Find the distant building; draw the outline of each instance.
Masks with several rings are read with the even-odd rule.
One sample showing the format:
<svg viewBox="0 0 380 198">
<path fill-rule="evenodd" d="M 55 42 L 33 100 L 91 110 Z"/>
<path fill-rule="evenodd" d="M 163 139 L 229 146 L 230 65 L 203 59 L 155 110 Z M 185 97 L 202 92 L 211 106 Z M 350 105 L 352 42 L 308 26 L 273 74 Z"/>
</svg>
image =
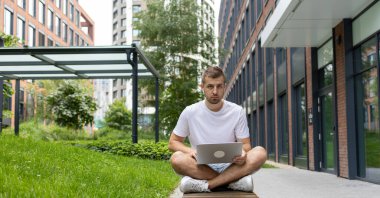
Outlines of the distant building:
<svg viewBox="0 0 380 198">
<path fill-rule="evenodd" d="M 83 8 L 79 5 L 78 0 L 0 0 L 0 31 L 6 34 L 17 36 L 21 41 L 20 46 L 23 45 L 32 47 L 37 46 L 93 46 L 94 42 L 94 23 Z M 22 81 L 21 83 L 21 118 L 24 119 L 27 115 L 26 104 L 29 100 L 30 96 L 25 90 L 27 81 Z M 11 100 L 5 99 L 7 102 L 4 108 L 13 111 L 14 107 L 14 95 Z M 5 120 L 5 124 L 10 124 L 11 120 Z M 14 88 L 16 81 L 11 81 Z"/>
</svg>

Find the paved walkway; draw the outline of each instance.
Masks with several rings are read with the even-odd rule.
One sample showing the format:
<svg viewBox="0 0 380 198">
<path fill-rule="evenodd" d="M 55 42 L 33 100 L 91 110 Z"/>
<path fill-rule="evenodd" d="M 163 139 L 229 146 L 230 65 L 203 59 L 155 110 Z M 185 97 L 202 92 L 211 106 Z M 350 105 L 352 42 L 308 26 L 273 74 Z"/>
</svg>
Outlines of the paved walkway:
<svg viewBox="0 0 380 198">
<path fill-rule="evenodd" d="M 325 173 L 305 170 L 290 166 L 269 162 L 267 162 L 280 168 L 268 168 L 262 169 L 255 174 L 255 193 L 261 198 L 285 198 L 289 197 L 294 198 L 356 198 L 360 197 L 365 198 L 376 198 L 380 197 L 380 185 L 357 180 L 350 180 L 338 177 L 336 175 Z M 177 188 L 169 198 L 178 198 L 182 197 L 182 193 Z"/>
</svg>

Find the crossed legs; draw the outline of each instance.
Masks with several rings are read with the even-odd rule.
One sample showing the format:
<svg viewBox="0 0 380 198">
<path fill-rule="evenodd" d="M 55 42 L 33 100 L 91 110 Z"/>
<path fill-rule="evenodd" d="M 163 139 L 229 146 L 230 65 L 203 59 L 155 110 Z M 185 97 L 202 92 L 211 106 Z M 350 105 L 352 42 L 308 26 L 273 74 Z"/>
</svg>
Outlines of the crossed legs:
<svg viewBox="0 0 380 198">
<path fill-rule="evenodd" d="M 221 173 L 215 171 L 207 165 L 198 165 L 195 159 L 191 157 L 191 155 L 178 151 L 174 153 L 171 158 L 171 164 L 173 168 L 178 174 L 188 176 L 195 179 L 204 180 L 208 180 L 208 189 L 213 189 L 219 186 L 225 185 L 235 181 L 260 169 L 266 160 L 267 155 L 266 150 L 262 147 L 258 146 L 248 151 L 246 162 L 242 165 L 231 164 L 226 170 Z"/>
</svg>

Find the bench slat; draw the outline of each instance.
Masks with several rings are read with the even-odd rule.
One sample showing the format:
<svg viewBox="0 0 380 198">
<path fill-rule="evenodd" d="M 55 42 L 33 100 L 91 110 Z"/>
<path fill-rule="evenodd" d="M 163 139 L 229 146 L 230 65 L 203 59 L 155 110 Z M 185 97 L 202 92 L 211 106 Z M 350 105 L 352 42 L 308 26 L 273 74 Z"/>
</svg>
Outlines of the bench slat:
<svg viewBox="0 0 380 198">
<path fill-rule="evenodd" d="M 184 193 L 183 198 L 210 198 L 214 197 L 227 198 L 260 198 L 254 193 L 245 192 L 235 191 L 223 191 L 221 192 L 202 193 L 191 193 L 185 194 Z"/>
</svg>

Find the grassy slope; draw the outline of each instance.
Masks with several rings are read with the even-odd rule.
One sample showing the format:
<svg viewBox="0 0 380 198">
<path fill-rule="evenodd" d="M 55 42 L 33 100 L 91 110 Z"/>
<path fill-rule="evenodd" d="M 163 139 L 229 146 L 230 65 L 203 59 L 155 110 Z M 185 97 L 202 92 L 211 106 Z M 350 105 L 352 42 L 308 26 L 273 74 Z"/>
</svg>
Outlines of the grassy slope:
<svg viewBox="0 0 380 198">
<path fill-rule="evenodd" d="M 61 144 L 45 142 L 19 138 L 3 134 L 0 138 L 0 197 L 100 197 L 167 197 L 176 186 L 180 178 L 175 175 L 167 161 L 158 161 L 144 160 L 94 152 L 84 149 Z"/>
</svg>

